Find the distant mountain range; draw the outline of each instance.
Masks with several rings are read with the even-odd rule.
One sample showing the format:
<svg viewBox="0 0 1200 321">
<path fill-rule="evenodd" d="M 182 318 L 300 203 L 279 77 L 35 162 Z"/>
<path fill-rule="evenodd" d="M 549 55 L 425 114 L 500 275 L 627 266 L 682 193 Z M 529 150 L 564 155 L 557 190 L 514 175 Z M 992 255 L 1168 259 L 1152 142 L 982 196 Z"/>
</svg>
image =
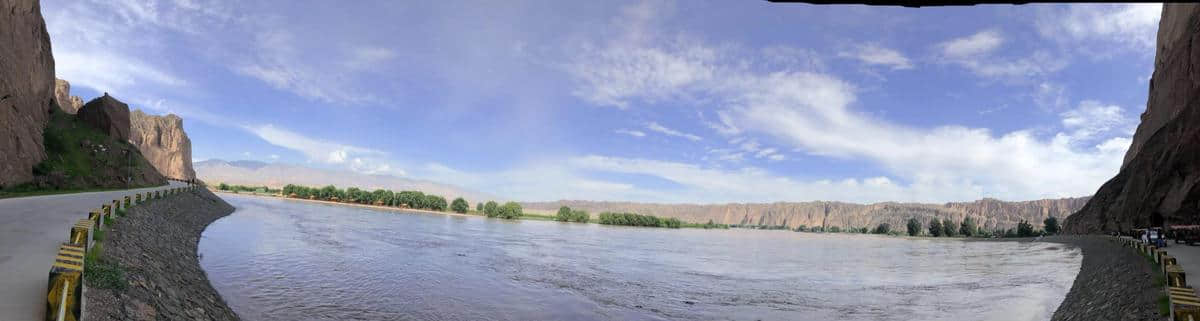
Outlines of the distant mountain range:
<svg viewBox="0 0 1200 321">
<path fill-rule="evenodd" d="M 435 194 L 443 196 L 450 200 L 456 197 L 462 197 L 472 203 L 489 200 L 499 200 L 497 197 L 458 186 L 423 180 L 417 180 L 387 175 L 374 175 L 357 173 L 348 171 L 321 169 L 297 165 L 251 161 L 247 160 L 229 161 L 214 159 L 196 162 L 193 165 L 197 177 L 211 185 L 222 183 L 237 185 L 279 187 L 289 184 L 293 184 L 317 187 L 328 185 L 334 185 L 340 188 L 355 187 L 368 190 L 383 189 L 396 191 L 409 190 L 421 191 L 428 194 Z"/>
<path fill-rule="evenodd" d="M 578 200 L 547 202 L 522 202 L 523 207 L 530 212 L 553 213 L 561 206 L 587 210 L 595 214 L 603 211 L 628 212 L 678 218 L 688 222 L 704 223 L 710 220 L 722 224 L 783 225 L 793 228 L 800 226 L 874 227 L 881 223 L 888 223 L 895 229 L 903 229 L 908 219 L 915 217 L 926 226 L 930 218 L 945 219 L 961 222 L 964 217 L 971 216 L 986 229 L 1013 228 L 1022 220 L 1028 220 L 1039 228 L 1043 220 L 1050 216 L 1058 217 L 1061 221 L 1078 210 L 1088 201 L 1088 197 L 1013 202 L 993 199 L 937 204 L 883 202 L 871 204 L 860 204 L 824 201 L 800 202 L 707 204 L 669 204 Z M 209 184 L 224 183 L 277 188 L 287 184 L 314 186 L 334 185 L 342 188 L 357 187 L 366 189 L 415 190 L 444 196 L 450 199 L 461 196 L 472 203 L 503 198 L 449 184 L 384 175 L 369 175 L 346 171 L 319 169 L 297 165 L 241 160 L 237 161 L 207 160 L 194 163 L 196 175 Z"/>
<path fill-rule="evenodd" d="M 886 222 L 894 229 L 904 229 L 909 218 L 917 218 L 926 228 L 931 218 L 948 219 L 959 223 L 968 215 L 988 230 L 1013 228 L 1022 220 L 1028 220 L 1037 228 L 1041 228 L 1043 220 L 1053 215 L 1061 222 L 1068 216 L 1077 211 L 1088 201 L 1089 197 L 1070 198 L 1012 202 L 986 198 L 978 201 L 935 204 L 885 202 L 870 204 L 860 204 L 826 201 L 798 202 L 707 204 L 669 204 L 587 201 L 523 202 L 525 209 L 540 212 L 552 212 L 563 206 L 586 210 L 595 214 L 603 211 L 628 212 L 678 218 L 688 222 L 703 223 L 711 220 L 716 223 L 778 226 L 783 225 L 793 229 L 801 225 L 845 228 L 850 227 L 873 227 Z"/>
</svg>

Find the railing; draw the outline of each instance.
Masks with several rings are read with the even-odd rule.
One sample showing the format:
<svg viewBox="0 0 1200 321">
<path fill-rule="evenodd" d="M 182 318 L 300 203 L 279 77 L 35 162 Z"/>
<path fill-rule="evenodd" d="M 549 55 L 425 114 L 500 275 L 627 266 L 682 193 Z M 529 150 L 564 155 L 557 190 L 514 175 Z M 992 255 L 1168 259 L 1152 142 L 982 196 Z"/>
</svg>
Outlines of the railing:
<svg viewBox="0 0 1200 321">
<path fill-rule="evenodd" d="M 1193 288 L 1187 285 L 1186 274 L 1175 258 L 1167 253 L 1167 251 L 1137 239 L 1117 236 L 1109 237 L 1117 242 L 1122 242 L 1125 246 L 1134 248 L 1141 254 L 1160 264 L 1162 273 L 1167 283 L 1165 289 L 1168 300 L 1169 312 L 1171 320 L 1186 321 L 1200 321 L 1200 299 Z"/>
<path fill-rule="evenodd" d="M 147 201 L 198 189 L 202 187 L 193 180 L 183 180 L 171 179 L 187 183 L 188 186 L 150 192 L 133 194 L 133 197 L 127 195 L 123 197 L 124 203 L 119 199 L 114 199 L 111 204 L 102 204 L 100 209 L 89 211 L 87 218 L 80 219 L 70 229 L 67 242 L 60 245 L 59 250 L 49 272 L 47 298 L 46 320 L 69 321 L 81 321 L 83 313 L 82 307 L 86 254 L 94 245 L 95 232 L 103 231 L 105 220 L 114 220 L 114 214 L 123 207 L 126 211 L 133 206 L 141 204 Z"/>
</svg>

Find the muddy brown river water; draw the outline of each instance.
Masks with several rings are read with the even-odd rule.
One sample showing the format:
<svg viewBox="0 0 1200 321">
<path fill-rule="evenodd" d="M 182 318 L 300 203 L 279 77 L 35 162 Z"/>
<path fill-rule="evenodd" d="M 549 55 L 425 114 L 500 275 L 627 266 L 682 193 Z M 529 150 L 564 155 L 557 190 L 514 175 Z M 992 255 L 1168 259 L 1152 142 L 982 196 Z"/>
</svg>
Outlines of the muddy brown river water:
<svg viewBox="0 0 1200 321">
<path fill-rule="evenodd" d="M 201 264 L 216 289 L 244 320 L 1048 320 L 1070 289 L 1081 263 L 1080 250 L 1057 244 L 1037 242 L 966 242 L 954 240 L 915 240 L 867 235 L 798 233 L 786 231 L 635 228 L 539 221 L 513 221 L 409 212 L 394 212 L 257 197 L 221 194 L 239 210 L 207 227 L 200 242 Z"/>
</svg>

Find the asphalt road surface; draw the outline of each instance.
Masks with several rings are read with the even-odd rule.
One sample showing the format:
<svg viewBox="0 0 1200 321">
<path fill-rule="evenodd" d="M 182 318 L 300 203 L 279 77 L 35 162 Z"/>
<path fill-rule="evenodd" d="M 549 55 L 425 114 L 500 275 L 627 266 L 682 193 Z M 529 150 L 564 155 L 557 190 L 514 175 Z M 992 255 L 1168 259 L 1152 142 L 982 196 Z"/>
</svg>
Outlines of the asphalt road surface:
<svg viewBox="0 0 1200 321">
<path fill-rule="evenodd" d="M 0 199 L 0 320 L 9 321 L 32 320 L 44 320 L 49 267 L 55 258 L 59 244 L 67 241 L 70 228 L 77 220 L 87 217 L 88 212 L 112 201 L 135 193 L 187 186 L 184 182 L 170 181 L 169 185 L 160 187 L 115 191 L 40 196 L 19 198 Z"/>
</svg>

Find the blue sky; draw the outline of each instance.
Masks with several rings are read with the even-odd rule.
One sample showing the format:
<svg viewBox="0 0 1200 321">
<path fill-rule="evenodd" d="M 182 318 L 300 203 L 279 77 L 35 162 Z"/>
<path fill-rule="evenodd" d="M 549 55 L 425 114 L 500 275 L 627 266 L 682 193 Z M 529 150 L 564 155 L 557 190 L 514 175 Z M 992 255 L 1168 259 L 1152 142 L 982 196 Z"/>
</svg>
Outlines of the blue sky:
<svg viewBox="0 0 1200 321">
<path fill-rule="evenodd" d="M 1021 200 L 1089 195 L 1116 173 L 1145 103 L 1153 60 L 1160 5 L 1050 5 L 901 8 L 710 1 L 373 2 L 287 1 L 237 2 L 115 0 L 42 2 L 60 77 L 73 83 L 73 92 L 86 100 L 106 91 L 140 109 L 184 116 L 195 159 L 249 159 L 433 180 L 519 200 L 581 199 L 711 203 L 828 200 L 859 202 L 894 201 L 943 202 L 993 198 Z"/>
</svg>

